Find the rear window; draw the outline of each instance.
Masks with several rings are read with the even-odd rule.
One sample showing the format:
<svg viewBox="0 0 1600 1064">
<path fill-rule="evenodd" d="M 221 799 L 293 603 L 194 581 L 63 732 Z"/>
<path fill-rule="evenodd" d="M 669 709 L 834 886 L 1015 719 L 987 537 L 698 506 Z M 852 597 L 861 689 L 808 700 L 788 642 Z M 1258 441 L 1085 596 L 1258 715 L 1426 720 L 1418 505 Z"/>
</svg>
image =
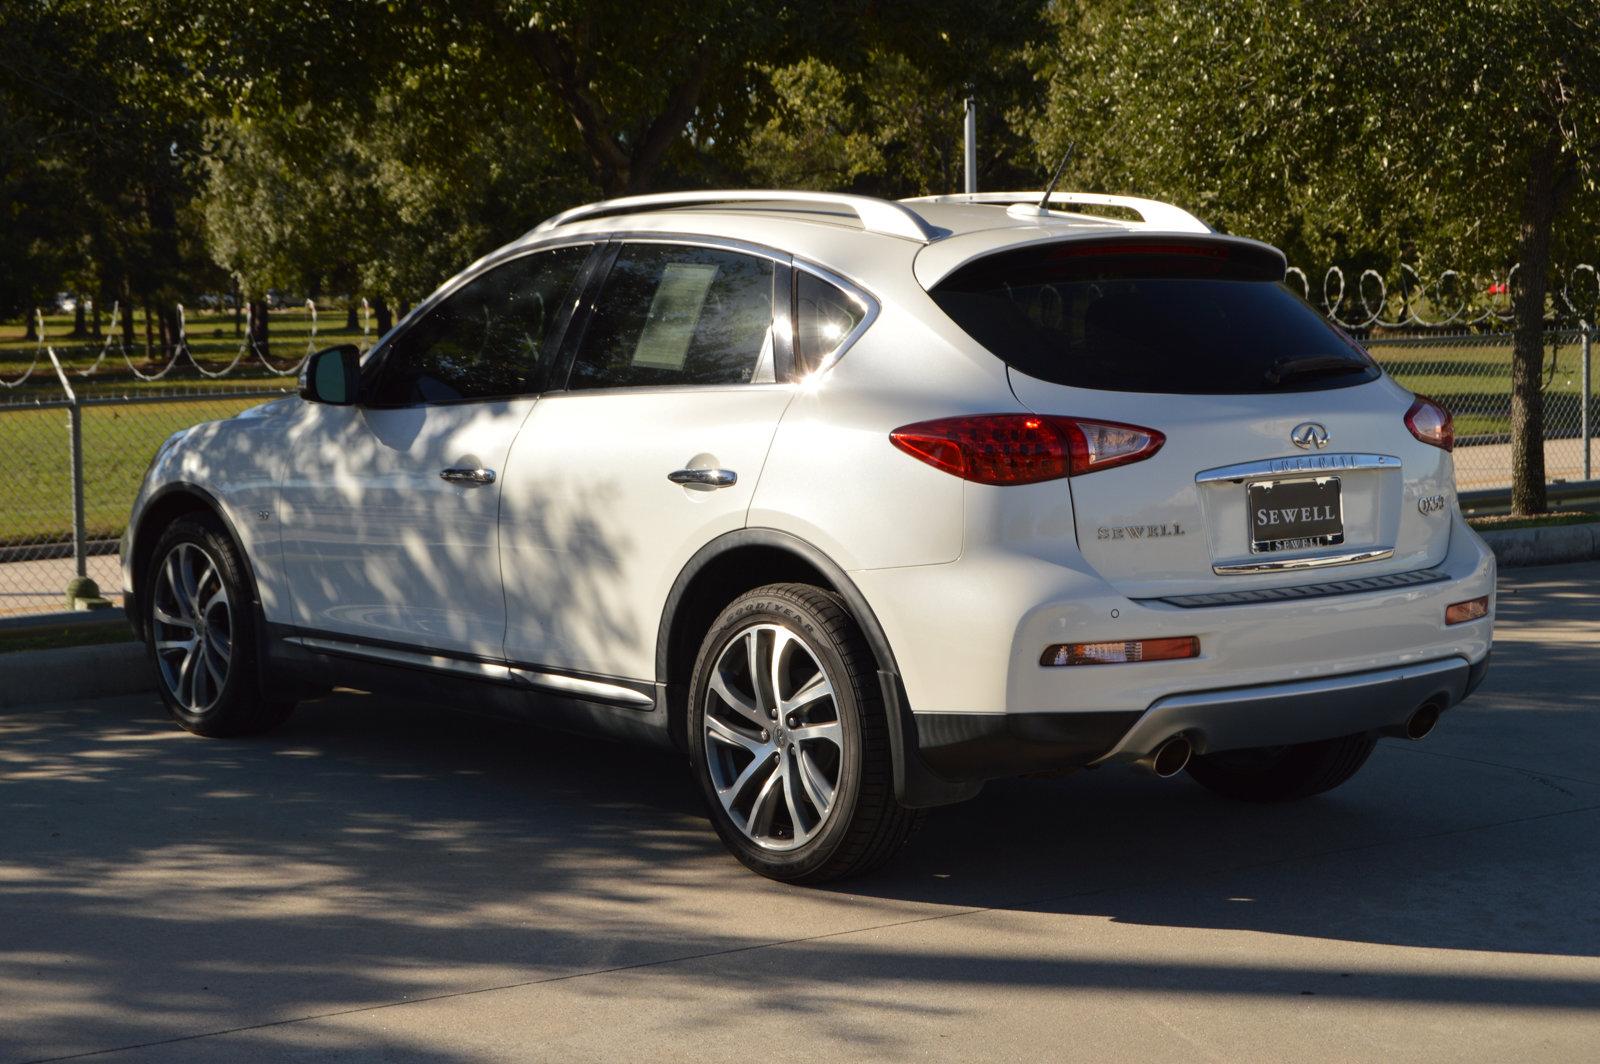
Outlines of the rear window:
<svg viewBox="0 0 1600 1064">
<path fill-rule="evenodd" d="M 1347 387 L 1375 380 L 1381 372 L 1363 350 L 1281 283 L 1283 263 L 1271 254 L 1222 244 L 1162 245 L 1145 244 L 1104 245 L 1058 244 L 988 256 L 957 271 L 929 292 L 942 310 L 976 341 L 1021 373 L 1058 384 L 1110 391 L 1191 394 L 1245 394 Z"/>
</svg>

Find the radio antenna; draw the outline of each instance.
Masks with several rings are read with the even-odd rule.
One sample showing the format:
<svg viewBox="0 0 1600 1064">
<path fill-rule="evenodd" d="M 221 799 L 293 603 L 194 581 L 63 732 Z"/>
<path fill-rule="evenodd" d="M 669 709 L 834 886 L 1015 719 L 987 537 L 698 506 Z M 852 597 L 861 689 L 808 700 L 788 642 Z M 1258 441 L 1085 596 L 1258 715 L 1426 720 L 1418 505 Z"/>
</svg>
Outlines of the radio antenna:
<svg viewBox="0 0 1600 1064">
<path fill-rule="evenodd" d="M 1075 149 L 1075 140 L 1069 144 L 1063 157 L 1054 172 L 1039 202 L 1038 209 L 1042 212 L 1048 210 L 1048 203 Z"/>
</svg>

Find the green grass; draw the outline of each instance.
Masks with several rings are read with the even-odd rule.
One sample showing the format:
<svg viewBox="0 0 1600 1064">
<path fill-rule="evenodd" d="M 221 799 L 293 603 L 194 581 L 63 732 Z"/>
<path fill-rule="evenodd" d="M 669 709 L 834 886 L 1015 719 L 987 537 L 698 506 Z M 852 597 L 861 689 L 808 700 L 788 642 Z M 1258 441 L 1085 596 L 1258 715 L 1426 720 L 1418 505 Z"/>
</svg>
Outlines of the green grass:
<svg viewBox="0 0 1600 1064">
<path fill-rule="evenodd" d="M 83 416 L 86 530 L 91 539 L 119 537 L 144 472 L 159 445 L 175 431 L 200 422 L 229 417 L 265 399 L 200 400 L 196 401 L 84 407 Z M 10 471 L 0 485 L 0 545 L 69 539 L 72 521 L 68 412 L 62 409 L 36 410 L 0 408 L 0 455 L 5 455 Z"/>
<path fill-rule="evenodd" d="M 1422 347 L 1379 344 L 1370 352 L 1403 387 L 1443 403 L 1454 415 L 1456 437 L 1509 434 L 1511 379 L 1511 349 L 1509 345 L 1475 346 L 1441 344 Z M 1576 429 L 1579 423 L 1582 364 L 1581 346 L 1574 344 L 1560 346 L 1553 354 L 1548 346 L 1543 355 L 1546 425 L 1549 430 Z"/>
</svg>

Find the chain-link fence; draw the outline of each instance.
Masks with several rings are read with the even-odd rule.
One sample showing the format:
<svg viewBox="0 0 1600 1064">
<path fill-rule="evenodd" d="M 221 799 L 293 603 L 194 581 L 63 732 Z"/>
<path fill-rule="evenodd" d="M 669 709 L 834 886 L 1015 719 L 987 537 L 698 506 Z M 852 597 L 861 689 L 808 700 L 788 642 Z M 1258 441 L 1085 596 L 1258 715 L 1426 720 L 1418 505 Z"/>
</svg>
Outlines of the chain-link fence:
<svg viewBox="0 0 1600 1064">
<path fill-rule="evenodd" d="M 1363 338 L 1366 348 L 1403 387 L 1436 400 L 1453 414 L 1456 436 L 1455 461 L 1457 488 L 1459 492 L 1496 491 L 1510 487 L 1512 460 L 1510 438 L 1512 363 L 1512 334 L 1504 332 L 1448 333 L 1434 331 Z M 1591 481 L 1600 465 L 1600 442 L 1595 439 L 1597 404 L 1593 384 L 1595 327 L 1582 323 L 1575 328 L 1545 330 L 1541 373 L 1543 395 L 1546 479 L 1553 484 Z"/>
<path fill-rule="evenodd" d="M 161 443 L 175 431 L 204 421 L 225 418 L 284 393 L 279 389 L 188 394 L 74 395 L 0 405 L 0 453 L 7 461 L 9 475 L 0 479 L 0 617 L 58 612 L 73 607 L 65 595 L 74 576 L 88 576 L 114 605 L 120 603 L 121 579 L 117 551 L 135 495 L 150 460 Z"/>
<path fill-rule="evenodd" d="M 128 386 L 151 387 L 143 378 L 95 385 L 62 365 L 53 350 L 46 350 L 44 368 L 29 390 L 0 394 L 0 450 L 12 474 L 0 481 L 0 617 L 55 612 L 69 607 L 65 591 L 74 576 L 88 575 L 115 604 L 121 591 L 117 546 L 142 475 L 159 444 L 179 428 L 224 417 L 283 394 L 283 380 L 162 382 L 159 391 L 131 391 Z M 1455 417 L 1457 486 L 1463 492 L 1508 489 L 1510 482 L 1511 334 L 1502 332 L 1385 332 L 1361 340 L 1402 386 L 1441 402 Z M 1595 328 L 1584 325 L 1546 331 L 1543 369 L 1546 476 L 1555 483 L 1593 480 L 1600 463 L 1600 443 L 1595 437 L 1599 408 L 1592 385 Z"/>
</svg>

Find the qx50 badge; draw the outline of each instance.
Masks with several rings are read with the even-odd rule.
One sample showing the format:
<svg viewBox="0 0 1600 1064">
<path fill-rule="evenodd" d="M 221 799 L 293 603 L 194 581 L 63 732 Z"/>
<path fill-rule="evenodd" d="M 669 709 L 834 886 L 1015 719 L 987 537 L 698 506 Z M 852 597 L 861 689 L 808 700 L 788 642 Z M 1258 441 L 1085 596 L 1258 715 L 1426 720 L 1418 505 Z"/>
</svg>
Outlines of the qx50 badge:
<svg viewBox="0 0 1600 1064">
<path fill-rule="evenodd" d="M 1446 507 L 1446 498 L 1443 493 L 1419 498 L 1417 505 L 1420 514 L 1427 515 L 1441 511 Z"/>
<path fill-rule="evenodd" d="M 1291 443 L 1303 450 L 1315 449 L 1320 450 L 1326 447 L 1329 442 L 1329 434 L 1327 430 L 1322 424 L 1314 422 L 1305 422 L 1294 427 L 1290 434 Z"/>
</svg>

